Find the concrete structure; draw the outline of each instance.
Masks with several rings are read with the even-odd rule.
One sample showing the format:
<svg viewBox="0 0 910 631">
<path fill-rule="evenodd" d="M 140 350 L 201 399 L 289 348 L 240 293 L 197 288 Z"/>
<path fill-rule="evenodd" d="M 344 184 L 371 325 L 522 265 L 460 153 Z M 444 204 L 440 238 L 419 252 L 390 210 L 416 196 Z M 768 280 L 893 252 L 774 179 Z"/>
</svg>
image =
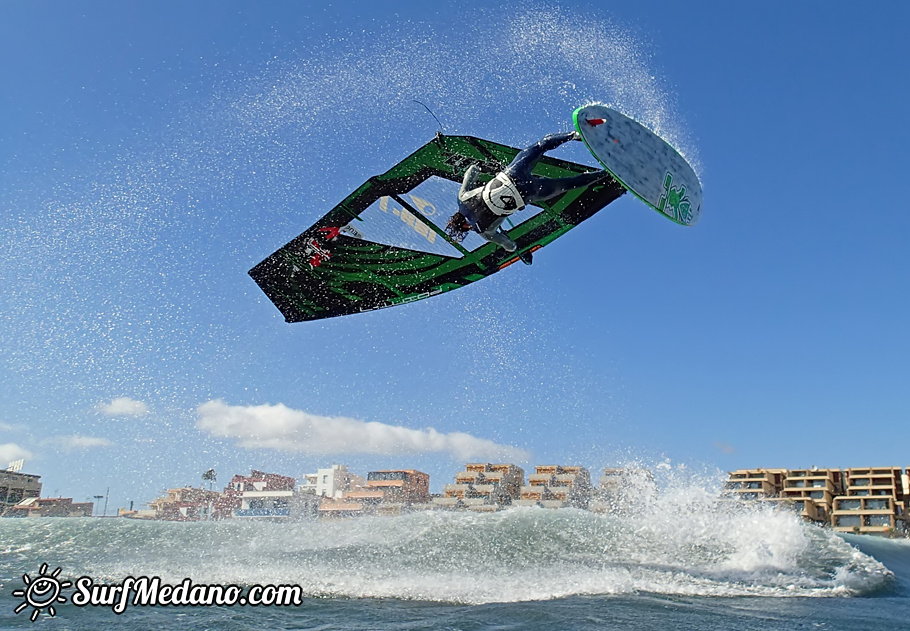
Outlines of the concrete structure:
<svg viewBox="0 0 910 631">
<path fill-rule="evenodd" d="M 869 534 L 887 534 L 906 529 L 906 514 L 905 510 L 907 497 L 903 482 L 903 473 L 900 467 L 879 467 L 875 468 L 854 468 L 846 470 L 846 494 L 834 497 L 834 508 L 831 518 L 831 524 L 836 531 Z"/>
<path fill-rule="evenodd" d="M 318 473 L 314 473 L 310 474 L 305 474 L 301 480 L 300 484 L 296 487 L 299 493 L 306 494 L 318 495 L 317 491 L 318 483 L 317 485 Z"/>
<path fill-rule="evenodd" d="M 462 508 L 480 512 L 488 512 L 497 510 L 519 499 L 524 480 L 524 470 L 513 464 L 470 463 L 465 466 L 465 470 L 455 475 L 455 484 L 445 485 L 444 497 L 432 499 L 430 507 L 443 509 Z"/>
<path fill-rule="evenodd" d="M 27 474 L 16 471 L 0 470 L 0 516 L 4 516 L 8 508 L 16 505 L 26 499 L 40 497 L 42 486 L 39 475 Z"/>
<path fill-rule="evenodd" d="M 587 507 L 592 511 L 600 513 L 627 514 L 635 511 L 646 505 L 656 494 L 657 490 L 652 471 L 642 468 L 631 467 L 629 468 L 605 468 L 598 487 L 594 492 L 594 496 Z"/>
<path fill-rule="evenodd" d="M 783 484 L 788 472 L 784 469 L 741 469 L 730 473 L 728 482 L 724 486 L 726 496 L 743 500 L 750 500 L 770 498 L 779 498 L 783 489 Z"/>
<path fill-rule="evenodd" d="M 429 498 L 429 475 L 416 470 L 385 470 L 368 472 L 364 489 L 368 492 L 378 491 L 383 493 L 383 501 L 399 503 L 407 505 L 426 502 Z"/>
<path fill-rule="evenodd" d="M 209 514 L 209 507 L 215 505 L 221 496 L 217 492 L 199 488 L 186 487 L 168 489 L 165 495 L 148 504 L 151 510 L 155 511 L 156 519 L 171 521 L 199 521 L 207 519 Z"/>
<path fill-rule="evenodd" d="M 295 478 L 256 470 L 252 470 L 250 476 L 234 475 L 221 496 L 216 502 L 215 514 L 218 518 L 233 517 L 277 520 L 298 519 L 315 516 L 316 507 L 318 503 L 314 493 L 299 493 Z"/>
<path fill-rule="evenodd" d="M 308 474 L 304 476 L 306 483 L 301 485 L 301 491 L 308 492 L 312 487 L 318 497 L 341 499 L 345 492 L 362 487 L 365 481 L 363 477 L 351 474 L 348 470 L 346 465 L 333 465 L 325 469 L 318 469 L 316 474 Z"/>
<path fill-rule="evenodd" d="M 839 469 L 822 469 L 814 468 L 789 470 L 784 480 L 780 496 L 786 504 L 791 506 L 802 516 L 807 520 L 825 524 L 830 521 L 835 496 L 844 495 L 844 475 Z"/>
<path fill-rule="evenodd" d="M 74 503 L 72 498 L 49 498 L 41 499 L 34 496 L 23 500 L 18 504 L 7 509 L 4 516 L 11 517 L 92 517 L 94 506 L 93 502 Z"/>
<path fill-rule="evenodd" d="M 591 484 L 589 471 L 585 467 L 576 466 L 540 465 L 535 468 L 535 473 L 528 476 L 528 485 L 522 486 L 520 492 L 520 499 L 512 503 L 519 506 L 539 506 L 547 508 L 561 508 L 566 507 L 587 508 L 593 490 Z"/>
<path fill-rule="evenodd" d="M 908 531 L 907 503 L 910 498 L 908 477 L 900 467 L 868 467 L 843 470 L 837 469 L 755 469 L 733 471 L 725 487 L 725 496 L 747 500 L 771 501 L 796 510 L 806 519 L 824 525 L 829 525 L 838 531 L 867 534 L 894 534 Z"/>
<path fill-rule="evenodd" d="M 408 511 L 415 504 L 422 505 L 429 501 L 429 475 L 416 470 L 383 470 L 369 472 L 363 486 L 344 492 L 339 501 L 323 500 L 319 507 L 319 517 L 340 517 L 366 514 L 393 515 Z"/>
</svg>

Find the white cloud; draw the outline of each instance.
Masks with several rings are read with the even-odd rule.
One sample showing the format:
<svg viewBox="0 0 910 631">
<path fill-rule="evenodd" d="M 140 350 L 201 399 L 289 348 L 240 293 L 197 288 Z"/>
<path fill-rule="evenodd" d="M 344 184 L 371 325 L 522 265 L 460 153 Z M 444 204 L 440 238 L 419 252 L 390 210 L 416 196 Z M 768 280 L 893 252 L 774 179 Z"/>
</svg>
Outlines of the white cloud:
<svg viewBox="0 0 910 631">
<path fill-rule="evenodd" d="M 48 438 L 42 441 L 42 444 L 53 445 L 67 451 L 78 449 L 85 449 L 97 447 L 104 447 L 112 445 L 111 441 L 104 438 L 75 435 L 68 435 L 66 436 L 57 436 Z"/>
<path fill-rule="evenodd" d="M 128 397 L 119 397 L 114 399 L 109 403 L 102 403 L 98 404 L 97 409 L 102 413 L 108 416 L 114 417 L 121 416 L 141 416 L 149 413 L 149 408 L 144 402 L 135 400 Z"/>
<path fill-rule="evenodd" d="M 0 444 L 0 468 L 5 468 L 9 462 L 12 462 L 21 459 L 25 459 L 27 460 L 33 458 L 33 454 L 20 446 L 12 443 L 6 443 L 4 444 Z"/>
<path fill-rule="evenodd" d="M 218 399 L 199 405 L 197 427 L 213 436 L 236 439 L 238 446 L 251 449 L 264 448 L 318 455 L 343 454 L 377 454 L 388 455 L 442 452 L 461 460 L 471 459 L 525 461 L 530 457 L 527 451 L 458 432 L 443 434 L 431 428 L 418 430 L 404 427 L 341 417 L 323 417 L 292 409 L 282 405 L 230 406 Z"/>
</svg>

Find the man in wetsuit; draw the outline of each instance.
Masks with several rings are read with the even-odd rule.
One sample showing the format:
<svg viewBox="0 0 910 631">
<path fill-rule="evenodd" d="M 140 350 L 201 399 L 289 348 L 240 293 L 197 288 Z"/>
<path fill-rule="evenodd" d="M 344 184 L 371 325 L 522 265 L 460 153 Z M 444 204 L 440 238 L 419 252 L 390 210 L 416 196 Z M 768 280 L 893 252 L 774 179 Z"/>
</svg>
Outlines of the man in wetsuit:
<svg viewBox="0 0 910 631">
<path fill-rule="evenodd" d="M 544 153 L 553 149 L 570 140 L 581 140 L 580 135 L 572 131 L 549 135 L 518 153 L 509 165 L 483 186 L 476 186 L 480 169 L 474 164 L 466 171 L 458 197 L 458 211 L 451 216 L 446 227 L 447 234 L 457 242 L 462 241 L 467 233 L 472 230 L 478 233 L 485 239 L 500 246 L 509 253 L 514 252 L 518 246 L 499 228 L 509 215 L 531 203 L 551 198 L 574 188 L 585 186 L 605 177 L 605 171 L 597 171 L 564 178 L 547 178 L 533 175 L 532 170 Z M 531 251 L 518 254 L 522 261 L 528 265 L 532 263 Z"/>
</svg>

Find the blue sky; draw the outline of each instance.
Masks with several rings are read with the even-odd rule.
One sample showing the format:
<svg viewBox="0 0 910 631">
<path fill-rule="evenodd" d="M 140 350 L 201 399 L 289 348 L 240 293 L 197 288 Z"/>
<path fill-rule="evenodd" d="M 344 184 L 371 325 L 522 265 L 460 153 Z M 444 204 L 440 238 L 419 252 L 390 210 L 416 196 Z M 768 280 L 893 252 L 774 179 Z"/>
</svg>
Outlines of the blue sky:
<svg viewBox="0 0 910 631">
<path fill-rule="evenodd" d="M 429 472 L 434 489 L 449 481 L 462 463 L 458 449 L 474 439 L 528 453 L 529 463 L 576 462 L 595 468 L 628 460 L 685 462 L 701 467 L 910 465 L 905 446 L 910 348 L 907 320 L 908 156 L 907 8 L 902 2 L 765 4 L 654 2 L 614 3 L 443 3 L 277 3 L 7 3 L 0 10 L 0 287 L 0 458 L 26 457 L 26 471 L 42 475 L 46 493 L 85 498 L 111 488 L 111 506 L 149 501 L 166 486 L 198 484 L 202 471 L 215 466 L 221 482 L 252 467 L 295 476 L 338 461 L 358 470 L 412 466 Z M 628 196 L 538 254 L 532 267 L 517 266 L 470 288 L 408 306 L 316 323 L 287 325 L 245 272 L 300 232 L 371 175 L 380 174 L 432 136 L 437 124 L 413 99 L 430 105 L 448 130 L 517 145 L 569 127 L 574 106 L 604 100 L 656 129 L 689 156 L 704 180 L 705 200 L 701 222 L 691 229 L 674 225 Z M 324 453 L 337 448 L 291 436 L 274 435 L 281 413 L 288 424 L 363 422 L 419 430 L 408 454 L 393 439 L 382 453 Z M 592 163 L 575 145 L 554 155 Z M 272 433 L 244 441 L 237 432 Z"/>
</svg>

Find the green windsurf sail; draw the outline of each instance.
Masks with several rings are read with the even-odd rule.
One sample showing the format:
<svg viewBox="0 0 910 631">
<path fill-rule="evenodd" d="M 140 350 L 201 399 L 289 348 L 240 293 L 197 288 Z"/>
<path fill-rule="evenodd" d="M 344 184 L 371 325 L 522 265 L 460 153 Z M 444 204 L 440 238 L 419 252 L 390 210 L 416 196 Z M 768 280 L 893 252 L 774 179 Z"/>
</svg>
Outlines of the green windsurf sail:
<svg viewBox="0 0 910 631">
<path fill-rule="evenodd" d="M 539 250 L 622 195 L 626 191 L 616 180 L 606 179 L 586 187 L 577 188 L 513 214 L 508 235 L 519 247 L 511 254 L 471 232 L 461 244 L 450 239 L 443 230 L 450 215 L 457 209 L 456 198 L 466 169 L 476 163 L 482 171 L 481 182 L 491 178 L 514 158 L 519 149 L 472 137 L 439 135 L 382 175 L 372 177 L 307 230 L 254 267 L 249 274 L 289 322 L 308 321 L 368 311 L 415 301 L 471 284 L 518 261 L 518 252 Z M 566 177 L 594 170 L 587 166 L 543 156 L 533 171 L 536 175 L 555 178 Z"/>
</svg>

